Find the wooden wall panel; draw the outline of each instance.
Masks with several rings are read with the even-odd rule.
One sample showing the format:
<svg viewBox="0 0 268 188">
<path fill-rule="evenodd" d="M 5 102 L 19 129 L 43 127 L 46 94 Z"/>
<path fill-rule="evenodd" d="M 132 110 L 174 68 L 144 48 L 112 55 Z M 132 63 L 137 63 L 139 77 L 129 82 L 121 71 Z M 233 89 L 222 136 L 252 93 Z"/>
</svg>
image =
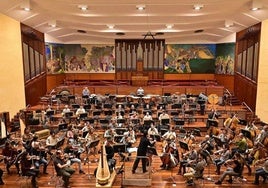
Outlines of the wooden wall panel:
<svg viewBox="0 0 268 188">
<path fill-rule="evenodd" d="M 47 75 L 47 91 L 51 91 L 54 87 L 55 88 L 60 85 L 64 83 L 65 78 L 65 74 L 50 74 L 52 75 Z"/>
<path fill-rule="evenodd" d="M 40 100 L 40 97 L 44 96 L 47 90 L 47 85 L 46 74 L 43 74 L 38 77 L 25 84 L 25 97 L 27 106 L 29 104 L 33 106 L 33 105 L 37 105 Z"/>
<path fill-rule="evenodd" d="M 95 93 L 98 94 L 104 95 L 108 93 L 109 94 L 116 94 L 117 93 L 117 89 L 116 86 L 106 86 L 104 87 L 95 87 Z"/>
<path fill-rule="evenodd" d="M 172 94 L 177 92 L 177 93 L 181 94 L 185 94 L 186 92 L 186 87 L 182 86 L 184 87 L 180 87 L 176 86 L 178 87 L 174 86 L 176 87 L 164 87 L 163 89 L 163 93 L 171 93 Z"/>
<path fill-rule="evenodd" d="M 145 95 L 151 94 L 152 95 L 162 95 L 163 91 L 162 93 L 162 87 L 152 86 L 146 86 L 148 87 L 143 87 L 144 91 L 145 91 Z"/>
<path fill-rule="evenodd" d="M 235 85 L 236 83 L 235 91 L 235 95 L 241 102 L 245 102 L 254 112 L 256 107 L 256 103 L 257 85 L 253 82 L 251 81 L 246 79 L 242 76 L 238 74 L 238 75 L 235 76 Z"/>
<path fill-rule="evenodd" d="M 213 74 L 164 74 L 164 80 L 215 80 L 215 75 Z"/>
<path fill-rule="evenodd" d="M 220 85 L 224 86 L 226 88 L 232 93 L 234 93 L 234 76 L 232 75 L 217 75 L 216 73 L 215 78 L 219 84 Z"/>
</svg>

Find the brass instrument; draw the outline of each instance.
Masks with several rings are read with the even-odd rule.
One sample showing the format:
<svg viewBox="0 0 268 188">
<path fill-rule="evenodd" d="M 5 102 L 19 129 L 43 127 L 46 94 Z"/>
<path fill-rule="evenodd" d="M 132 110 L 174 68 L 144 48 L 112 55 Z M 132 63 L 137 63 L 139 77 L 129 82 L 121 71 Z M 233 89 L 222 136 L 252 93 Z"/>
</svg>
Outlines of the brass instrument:
<svg viewBox="0 0 268 188">
<path fill-rule="evenodd" d="M 104 145 L 101 146 L 101 151 L 99 164 L 97 170 L 96 176 L 96 180 L 99 185 L 105 185 L 109 183 L 109 180 L 111 175 L 110 173 L 108 164 L 106 154 L 106 150 Z"/>
</svg>

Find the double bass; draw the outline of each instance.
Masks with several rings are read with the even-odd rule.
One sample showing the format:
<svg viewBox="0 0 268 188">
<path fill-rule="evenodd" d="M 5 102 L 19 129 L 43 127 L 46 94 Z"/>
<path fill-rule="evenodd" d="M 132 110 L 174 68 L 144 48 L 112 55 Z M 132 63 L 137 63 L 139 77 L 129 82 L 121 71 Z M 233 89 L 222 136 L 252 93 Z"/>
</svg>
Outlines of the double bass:
<svg viewBox="0 0 268 188">
<path fill-rule="evenodd" d="M 167 140 L 167 143 L 164 149 L 164 152 L 160 158 L 162 162 L 162 166 L 169 168 L 173 168 L 178 165 L 179 157 L 178 150 L 172 146 L 172 142 L 169 140 Z"/>
</svg>

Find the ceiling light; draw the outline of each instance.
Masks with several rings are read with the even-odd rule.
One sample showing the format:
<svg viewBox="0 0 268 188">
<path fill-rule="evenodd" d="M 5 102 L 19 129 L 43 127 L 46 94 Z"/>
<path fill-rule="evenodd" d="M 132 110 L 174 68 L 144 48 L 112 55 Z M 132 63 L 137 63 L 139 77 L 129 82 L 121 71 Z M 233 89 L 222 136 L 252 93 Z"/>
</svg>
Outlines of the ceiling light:
<svg viewBox="0 0 268 188">
<path fill-rule="evenodd" d="M 232 27 L 234 24 L 234 22 L 230 20 L 225 20 L 225 27 Z"/>
<path fill-rule="evenodd" d="M 253 11 L 260 10 L 258 9 L 262 8 L 262 5 L 261 0 L 252 0 L 251 9 Z"/>
<path fill-rule="evenodd" d="M 30 11 L 31 9 L 30 4 L 30 0 L 23 0 L 21 4 L 21 8 L 26 11 Z"/>
<path fill-rule="evenodd" d="M 144 10 L 145 10 L 145 5 L 138 5 L 137 4 L 136 9 L 141 11 Z"/>
<path fill-rule="evenodd" d="M 169 29 L 173 28 L 174 25 L 172 24 L 166 24 L 166 28 Z"/>
<path fill-rule="evenodd" d="M 57 20 L 52 20 L 48 22 L 48 25 L 51 27 L 56 27 L 57 26 L 56 21 Z"/>
<path fill-rule="evenodd" d="M 106 26 L 110 29 L 114 29 L 115 25 L 111 24 L 110 24 Z"/>
<path fill-rule="evenodd" d="M 195 9 L 193 10 L 199 10 L 203 8 L 203 5 L 199 4 L 195 4 L 193 8 Z"/>
<path fill-rule="evenodd" d="M 84 11 L 88 10 L 88 6 L 86 5 L 78 5 L 78 8 L 83 11 Z"/>
</svg>

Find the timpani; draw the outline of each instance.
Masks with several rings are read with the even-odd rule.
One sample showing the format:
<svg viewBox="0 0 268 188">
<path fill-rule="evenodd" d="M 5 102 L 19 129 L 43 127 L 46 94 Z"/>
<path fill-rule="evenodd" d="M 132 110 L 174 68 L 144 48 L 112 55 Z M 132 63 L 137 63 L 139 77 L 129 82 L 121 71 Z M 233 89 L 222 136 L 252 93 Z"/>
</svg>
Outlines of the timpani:
<svg viewBox="0 0 268 188">
<path fill-rule="evenodd" d="M 126 95 L 116 95 L 116 102 L 126 102 Z"/>
</svg>

